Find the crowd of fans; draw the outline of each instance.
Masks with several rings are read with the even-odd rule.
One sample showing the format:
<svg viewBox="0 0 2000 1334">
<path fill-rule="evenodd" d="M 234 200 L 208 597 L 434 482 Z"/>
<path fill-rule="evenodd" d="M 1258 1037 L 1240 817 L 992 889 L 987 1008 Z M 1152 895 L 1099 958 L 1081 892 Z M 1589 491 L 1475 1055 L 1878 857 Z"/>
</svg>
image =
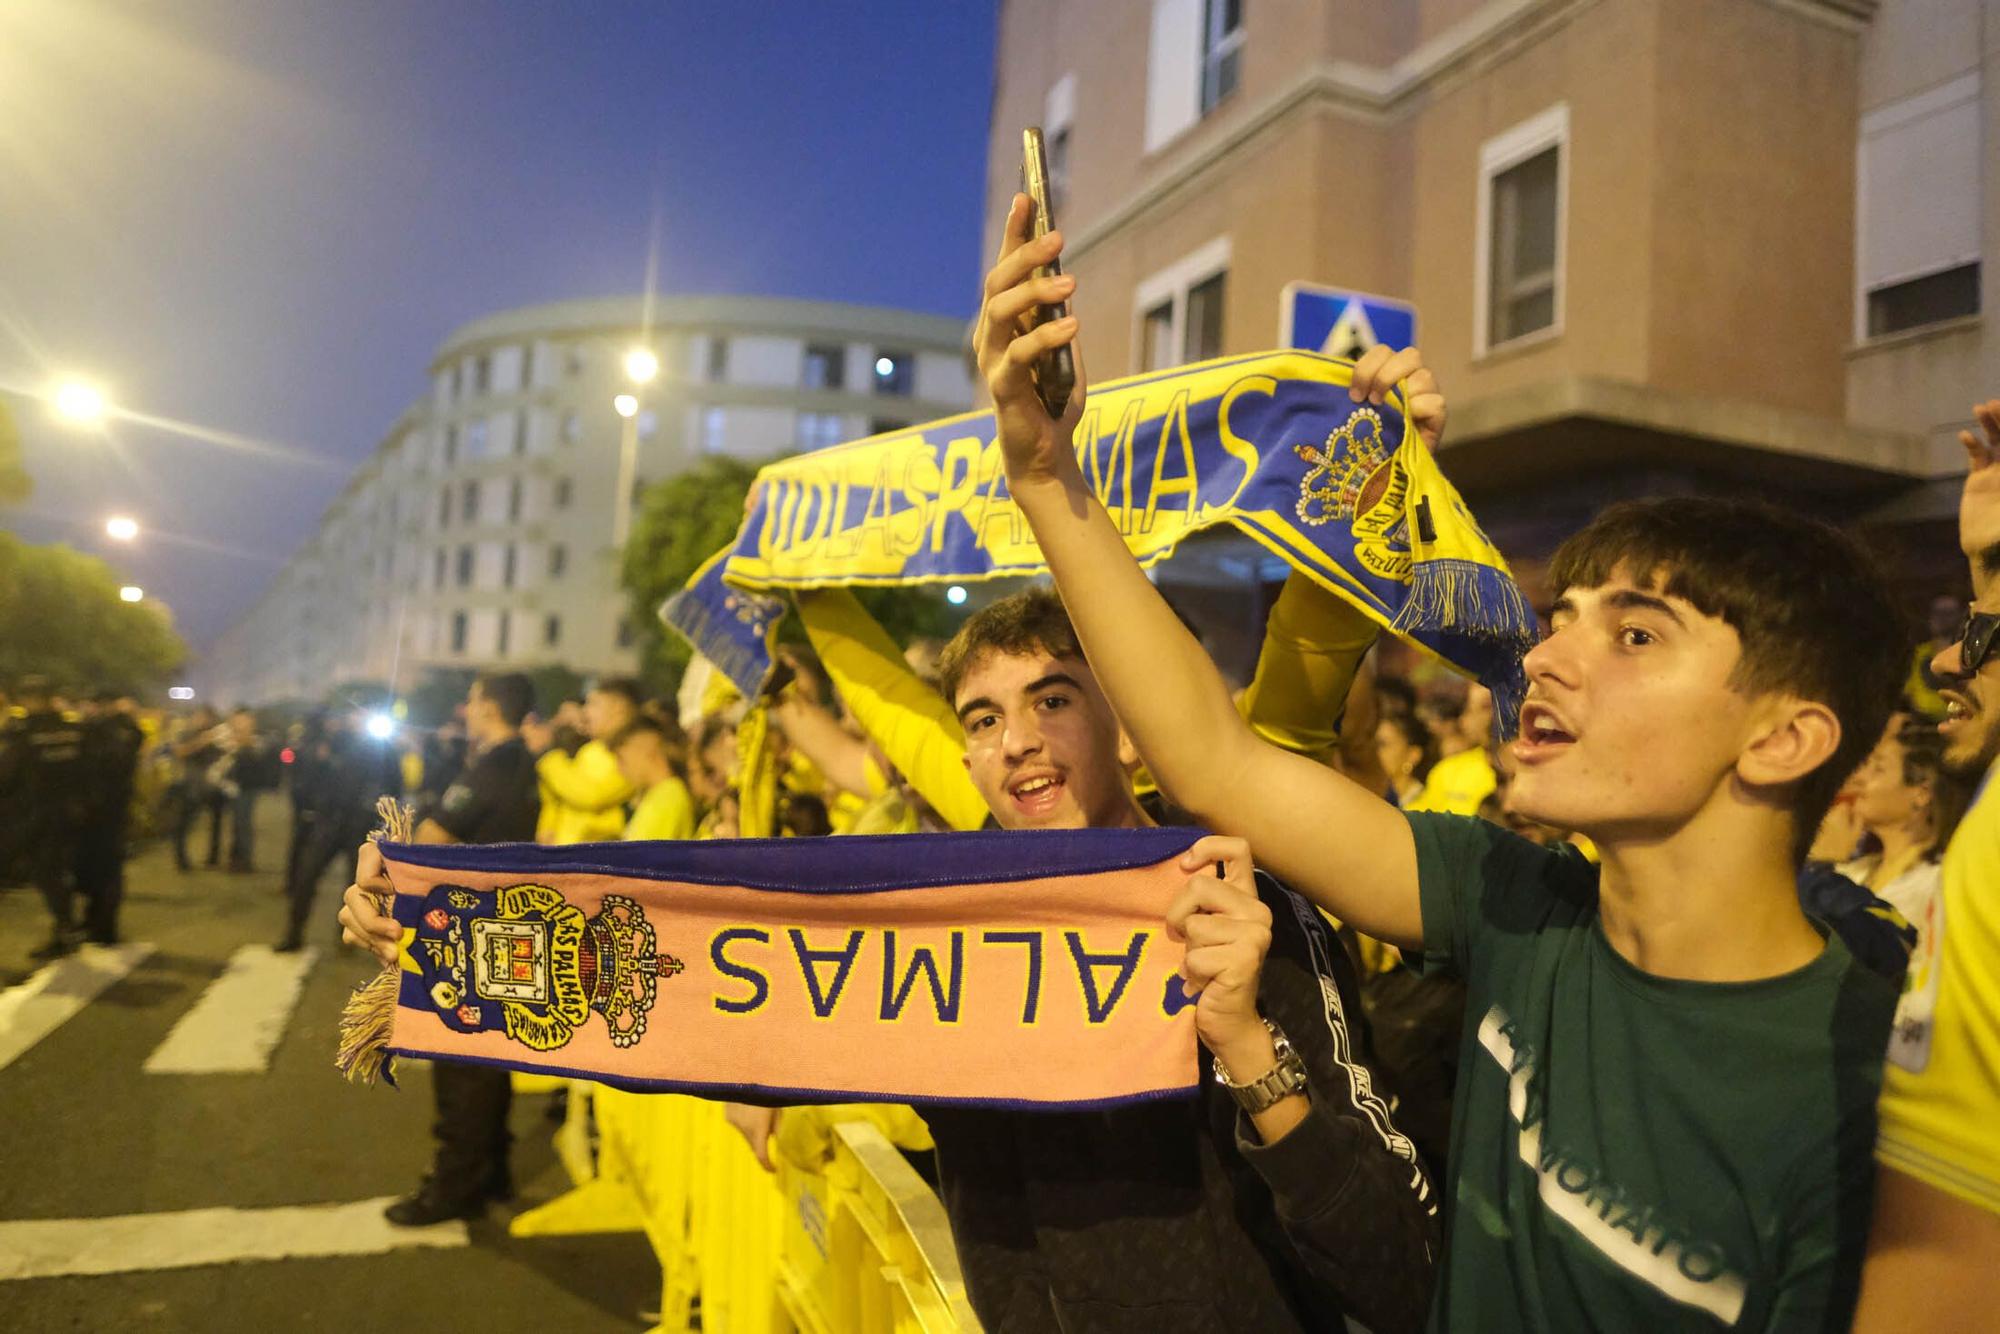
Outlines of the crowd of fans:
<svg viewBox="0 0 2000 1334">
<path fill-rule="evenodd" d="M 1919 1310 L 1940 1329 L 1983 1320 L 2000 1236 L 1994 880 L 1999 811 L 1975 792 L 1999 753 L 2000 403 L 1980 408 L 1961 530 L 1976 601 L 1931 607 L 1932 638 L 1914 650 L 1870 561 L 1841 533 L 1761 505 L 1708 499 L 1646 502 L 1611 509 L 1557 553 L 1525 708 L 1496 727 L 1494 696 L 1411 656 L 1303 574 L 1277 593 L 1254 679 L 1230 684 L 1134 565 L 1094 502 L 1073 503 L 1060 432 L 1028 389 L 1008 303 L 1053 294 L 1003 259 L 981 331 L 1013 489 L 1057 580 L 981 607 L 949 643 L 896 644 L 846 590 L 796 594 L 804 641 L 784 648 L 774 688 L 749 700 L 699 660 L 671 699 L 611 677 L 541 718 L 525 676 L 481 675 L 458 716 L 401 759 L 333 713 L 311 717 L 289 741 L 293 818 L 284 949 L 298 947 L 327 866 L 353 856 L 341 917 L 348 939 L 393 960 L 397 931 L 374 896 L 389 888 L 365 835 L 383 793 L 415 802 L 417 841 L 554 843 L 1196 824 L 1218 831 L 1188 853 L 1189 890 L 1168 914 L 1212 1067 L 1197 1100 L 1075 1115 L 942 1107 L 890 1118 L 895 1140 L 944 1198 L 973 1305 L 994 1329 L 1325 1329 L 1347 1315 L 1372 1329 L 1754 1327 L 1893 1328 Z M 210 864 L 251 865 L 256 795 L 278 785 L 278 752 L 247 714 L 196 713 L 145 733 L 115 699 L 72 713 L 27 681 L 0 745 L 0 781 L 27 792 L 28 868 L 54 915 L 51 955 L 74 944 L 69 894 L 81 890 L 91 939 L 115 939 L 116 878 L 79 832 L 124 816 L 143 754 L 171 767 L 164 804 L 178 864 L 204 811 Z M 408 1226 L 473 1215 L 511 1194 L 505 1073 L 442 1063 L 435 1070 L 439 1138 L 433 1172 L 388 1215 Z M 1356 398 L 1405 385 L 1411 426 L 1436 446 L 1444 403 L 1413 353 L 1381 352 L 1356 368 Z M 814 1154 L 778 1127 L 806 1110 L 738 1105 L 729 1114 L 759 1157 Z"/>
</svg>

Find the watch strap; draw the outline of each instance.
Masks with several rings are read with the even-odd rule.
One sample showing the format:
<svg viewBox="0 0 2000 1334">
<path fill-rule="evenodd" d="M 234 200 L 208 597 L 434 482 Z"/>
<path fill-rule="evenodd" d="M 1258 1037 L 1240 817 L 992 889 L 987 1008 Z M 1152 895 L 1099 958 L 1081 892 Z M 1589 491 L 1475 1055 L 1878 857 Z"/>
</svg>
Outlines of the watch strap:
<svg viewBox="0 0 2000 1334">
<path fill-rule="evenodd" d="M 1304 1064 L 1280 1028 L 1266 1018 L 1264 1024 L 1271 1036 L 1278 1058 L 1274 1067 L 1256 1079 L 1241 1083 L 1236 1083 L 1218 1057 L 1213 1063 L 1216 1082 L 1226 1089 L 1244 1112 L 1252 1116 L 1259 1115 L 1287 1097 L 1307 1091 L 1308 1081 Z"/>
</svg>

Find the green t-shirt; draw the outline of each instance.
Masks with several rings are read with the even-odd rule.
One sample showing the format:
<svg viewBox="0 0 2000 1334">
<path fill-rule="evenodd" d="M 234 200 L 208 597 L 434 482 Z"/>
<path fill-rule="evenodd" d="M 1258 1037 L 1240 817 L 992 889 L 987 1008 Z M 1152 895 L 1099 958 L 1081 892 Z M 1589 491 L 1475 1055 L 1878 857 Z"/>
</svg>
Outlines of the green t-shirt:
<svg viewBox="0 0 2000 1334">
<path fill-rule="evenodd" d="M 1598 870 L 1572 848 L 1548 850 L 1476 819 L 1413 812 L 1427 968 L 1447 968 L 1466 979 L 1468 1004 L 1453 1115 L 1445 1270 L 1430 1320 L 1433 1330 L 1846 1330 L 1852 1312 L 1869 1218 L 1877 1087 L 1895 1002 L 1894 988 L 1859 965 L 1834 935 L 1814 962 L 1783 976 L 1746 983 L 1701 983 L 1655 978 L 1622 959 L 1604 937 L 1597 914 Z"/>
</svg>

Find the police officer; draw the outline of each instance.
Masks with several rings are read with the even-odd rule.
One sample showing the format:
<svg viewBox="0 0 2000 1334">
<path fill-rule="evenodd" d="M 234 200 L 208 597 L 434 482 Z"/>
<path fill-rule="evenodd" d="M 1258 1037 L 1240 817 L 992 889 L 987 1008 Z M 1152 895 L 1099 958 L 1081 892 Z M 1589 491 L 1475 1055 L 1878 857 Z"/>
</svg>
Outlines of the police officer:
<svg viewBox="0 0 2000 1334">
<path fill-rule="evenodd" d="M 469 689 L 466 710 L 468 756 L 465 768 L 418 825 L 415 836 L 418 843 L 487 843 L 533 841 L 541 808 L 534 758 L 521 740 L 520 725 L 532 706 L 533 688 L 525 674 L 480 675 Z M 512 1092 L 507 1070 L 439 1060 L 431 1068 L 437 1115 L 434 1132 L 438 1144 L 433 1169 L 416 1190 L 388 1207 L 385 1217 L 399 1226 L 419 1226 L 482 1214 L 489 1200 L 504 1200 L 512 1195 L 507 1120 Z M 394 963 L 398 930 L 371 902 L 370 895 L 392 892 L 377 853 L 364 846 L 359 880 L 347 889 L 340 918 L 348 941 L 371 948 L 387 963 Z"/>
<path fill-rule="evenodd" d="M 72 919 L 72 880 L 80 813 L 84 733 L 77 721 L 56 709 L 47 679 L 32 675 L 19 681 L 16 695 L 23 714 L 0 729 L 0 791 L 8 792 L 22 813 L 30 878 L 43 895 L 53 921 L 50 940 L 30 954 L 38 960 L 54 959 L 75 950 L 79 936 Z"/>
<path fill-rule="evenodd" d="M 310 750 L 302 743 L 293 768 L 294 850 L 288 861 L 286 889 L 289 909 L 286 932 L 274 949 L 280 953 L 302 948 L 303 934 L 320 880 L 337 857 L 351 856 L 374 823 L 378 798 L 401 792 L 400 772 L 387 745 L 368 736 L 338 712 L 321 719 L 317 733 L 309 733 Z"/>
<path fill-rule="evenodd" d="M 118 914 L 123 895 L 128 830 L 139 756 L 144 745 L 144 733 L 130 713 L 132 701 L 113 691 L 100 691 L 87 707 L 83 721 L 82 776 L 75 858 L 75 889 L 85 899 L 84 938 L 101 945 L 118 943 Z"/>
</svg>

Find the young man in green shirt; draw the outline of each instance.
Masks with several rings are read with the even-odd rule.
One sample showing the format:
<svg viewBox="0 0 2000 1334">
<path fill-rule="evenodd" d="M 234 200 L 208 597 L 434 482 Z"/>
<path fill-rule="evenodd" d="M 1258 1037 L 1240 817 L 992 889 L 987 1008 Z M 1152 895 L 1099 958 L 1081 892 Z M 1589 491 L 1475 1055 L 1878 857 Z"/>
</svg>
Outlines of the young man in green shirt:
<svg viewBox="0 0 2000 1334">
<path fill-rule="evenodd" d="M 1798 858 L 1838 786 L 1883 727 L 1906 657 L 1892 602 L 1861 552 L 1832 530 L 1756 506 L 1699 500 L 1643 503 L 1609 511 L 1557 555 L 1552 634 L 1530 654 L 1511 806 L 1525 817 L 1591 837 L 1603 867 L 1463 817 L 1404 813 L 1335 773 L 1259 742 L 1241 722 L 1215 669 L 1148 582 L 1074 464 L 1083 375 L 1061 421 L 1049 418 L 1032 388 L 1036 358 L 1078 336 L 1074 317 L 1024 331 L 1030 307 L 1071 297 L 1076 279 L 1032 276 L 1060 252 L 1061 235 L 1026 241 L 1026 199 L 1015 199 L 976 335 L 1015 501 L 1031 523 L 1105 693 L 1167 794 L 1210 828 L 1246 838 L 1272 870 L 1347 924 L 1465 978 L 1470 992 L 1450 1155 L 1446 1269 L 1430 1321 L 1435 1329 L 1840 1329 L 1848 1318 L 1868 1214 L 1874 1095 L 1895 996 L 1798 907 Z M 1374 354 L 1357 384 L 1392 385 L 1417 356 Z"/>
</svg>

